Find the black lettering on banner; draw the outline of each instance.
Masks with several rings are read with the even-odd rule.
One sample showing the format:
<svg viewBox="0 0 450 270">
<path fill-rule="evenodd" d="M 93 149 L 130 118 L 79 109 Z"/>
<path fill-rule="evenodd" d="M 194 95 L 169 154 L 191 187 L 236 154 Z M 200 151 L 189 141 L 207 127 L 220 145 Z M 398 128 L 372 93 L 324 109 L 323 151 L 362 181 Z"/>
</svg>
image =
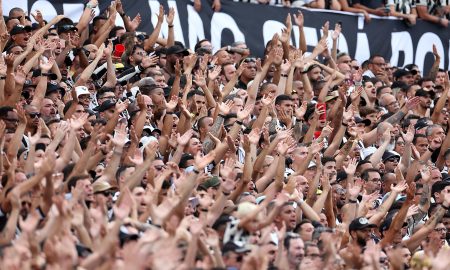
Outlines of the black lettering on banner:
<svg viewBox="0 0 450 270">
<path fill-rule="evenodd" d="M 370 55 L 378 54 L 383 56 L 395 66 L 403 66 L 410 63 L 415 63 L 426 73 L 433 63 L 432 44 L 436 44 L 438 51 L 441 56 L 441 68 L 448 69 L 449 65 L 449 48 L 450 32 L 445 28 L 419 20 L 415 26 L 409 27 L 401 20 L 381 18 L 373 18 L 370 23 L 365 23 L 362 17 L 347 13 L 326 11 L 315 11 L 302 9 L 305 19 L 305 30 L 307 44 L 310 50 L 320 38 L 321 34 L 320 29 L 324 22 L 328 20 L 332 30 L 336 22 L 342 22 L 343 28 L 343 34 L 339 41 L 339 49 L 346 51 L 360 62 L 367 60 Z M 167 11 L 169 7 L 175 7 L 179 18 L 175 22 L 176 40 L 182 41 L 188 48 L 193 48 L 198 40 L 205 38 L 210 40 L 216 50 L 235 41 L 245 41 L 255 56 L 262 56 L 265 44 L 275 32 L 279 31 L 283 26 L 287 13 L 296 13 L 298 9 L 290 9 L 281 7 L 222 1 L 222 10 L 218 13 L 214 13 L 209 5 L 212 0 L 202 0 L 202 11 L 198 14 L 193 8 L 191 0 L 136 0 L 132 1 L 123 1 L 124 8 L 128 16 L 133 17 L 139 12 L 143 18 L 139 31 L 151 32 L 156 21 L 156 15 L 159 3 L 163 5 Z M 54 0 L 50 1 L 28 0 L 19 0 L 15 1 L 3 1 L 4 11 L 6 15 L 12 7 L 17 6 L 29 12 L 38 9 L 42 10 L 46 19 L 50 19 L 57 14 L 64 14 L 76 21 L 80 16 L 86 1 L 82 0 Z M 298 31 L 294 22 L 292 44 L 298 48 Z M 104 10 L 110 5 L 109 1 L 100 1 L 99 10 Z M 162 35 L 167 36 L 167 27 L 163 27 Z"/>
</svg>

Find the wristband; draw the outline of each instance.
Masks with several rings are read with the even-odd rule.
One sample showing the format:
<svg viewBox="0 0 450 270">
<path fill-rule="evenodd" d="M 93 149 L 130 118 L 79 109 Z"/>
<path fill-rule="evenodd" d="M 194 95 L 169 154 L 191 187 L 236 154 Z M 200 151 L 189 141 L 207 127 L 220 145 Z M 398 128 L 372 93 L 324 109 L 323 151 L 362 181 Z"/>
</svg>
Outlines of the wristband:
<svg viewBox="0 0 450 270">
<path fill-rule="evenodd" d="M 356 201 L 358 200 L 353 200 L 349 199 L 349 203 L 353 204 L 358 202 Z"/>
<path fill-rule="evenodd" d="M 124 17 L 125 13 L 120 13 L 118 14 L 122 17 Z"/>
<path fill-rule="evenodd" d="M 342 123 L 342 126 L 347 127 L 348 127 L 348 124 L 344 123 Z"/>
<path fill-rule="evenodd" d="M 281 74 L 281 77 L 288 77 L 288 75 L 286 74 Z"/>
<path fill-rule="evenodd" d="M 239 120 L 236 120 L 236 122 L 234 122 L 242 126 L 243 124 L 243 122 Z"/>
<path fill-rule="evenodd" d="M 224 115 L 219 113 L 218 116 L 225 119 L 227 117 Z"/>
<path fill-rule="evenodd" d="M 431 147 L 428 147 L 428 151 L 429 151 L 433 153 L 436 149 L 432 149 Z"/>
<path fill-rule="evenodd" d="M 50 73 L 41 73 L 41 76 L 45 76 L 48 77 L 52 74 Z"/>
<path fill-rule="evenodd" d="M 195 174 L 199 174 L 200 172 L 196 169 L 195 168 L 192 170 Z"/>
<path fill-rule="evenodd" d="M 166 110 L 166 115 L 172 115 L 176 113 L 173 112 L 167 112 Z"/>
<path fill-rule="evenodd" d="M 228 196 L 232 193 L 231 192 L 227 192 L 229 193 L 222 191 L 223 195 Z"/>
<path fill-rule="evenodd" d="M 173 28 L 173 25 L 170 25 L 167 27 L 172 28 Z"/>
<path fill-rule="evenodd" d="M 354 85 L 357 86 L 362 86 L 362 82 L 355 82 Z"/>
<path fill-rule="evenodd" d="M 204 208 L 200 209 L 201 212 L 208 212 L 208 209 Z"/>
<path fill-rule="evenodd" d="M 6 80 L 6 76 L 0 76 L 0 80 Z"/>
<path fill-rule="evenodd" d="M 450 206 L 447 206 L 447 207 L 442 204 L 441 203 L 442 208 L 448 211 L 449 209 L 450 211 Z"/>
</svg>

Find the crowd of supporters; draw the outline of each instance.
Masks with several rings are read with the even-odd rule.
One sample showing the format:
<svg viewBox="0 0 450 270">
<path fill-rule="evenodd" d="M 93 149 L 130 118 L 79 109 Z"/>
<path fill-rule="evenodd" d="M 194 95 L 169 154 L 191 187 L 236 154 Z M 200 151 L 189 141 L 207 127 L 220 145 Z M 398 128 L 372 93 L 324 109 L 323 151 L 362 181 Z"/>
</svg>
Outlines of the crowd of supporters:
<svg viewBox="0 0 450 270">
<path fill-rule="evenodd" d="M 62 14 L 46 22 L 42 11 L 31 12 L 36 24 L 18 7 L 4 13 L 0 1 L 0 50 L 0 177 L 0 269 L 338 269 L 450 269 L 450 118 L 450 85 L 448 72 L 440 69 L 441 57 L 433 45 L 434 63 L 426 74 L 413 64 L 402 67 L 392 66 L 383 56 L 374 54 L 362 64 L 336 48 L 342 25 L 324 23 L 322 37 L 311 52 L 307 50 L 302 12 L 286 16 L 286 29 L 268 41 L 263 58 L 256 58 L 243 41 L 213 49 L 210 40 L 200 40 L 192 52 L 174 38 L 175 11 L 160 7 L 156 27 L 147 34 L 135 34 L 142 20 L 139 14 L 133 20 L 126 13 L 120 0 L 116 0 L 98 16 L 93 15 L 98 0 L 90 0 L 76 24 Z M 427 4 L 390 3 L 390 10 L 355 2 L 349 7 L 347 1 L 282 1 L 289 6 L 326 7 L 379 15 L 397 14 L 412 22 Z M 288 44 L 294 27 L 299 31 L 298 49 Z M 433 17 L 446 27 L 445 6 L 441 15 Z M 167 38 L 160 38 L 163 22 L 167 23 Z M 117 16 L 122 17 L 125 27 L 115 25 Z M 219 10 L 221 1 L 215 0 L 212 8 Z M 200 13 L 202 8 L 196 0 L 192 3 Z M 249 1 L 264 4 L 270 1 Z"/>
</svg>

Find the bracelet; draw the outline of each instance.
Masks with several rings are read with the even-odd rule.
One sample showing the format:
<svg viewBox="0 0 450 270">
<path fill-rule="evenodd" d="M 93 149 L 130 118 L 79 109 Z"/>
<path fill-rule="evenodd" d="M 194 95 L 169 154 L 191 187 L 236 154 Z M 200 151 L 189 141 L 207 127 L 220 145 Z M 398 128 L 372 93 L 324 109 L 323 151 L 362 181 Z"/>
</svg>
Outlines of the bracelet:
<svg viewBox="0 0 450 270">
<path fill-rule="evenodd" d="M 282 74 L 279 76 L 284 77 L 288 77 L 288 75 L 286 74 Z"/>
<path fill-rule="evenodd" d="M 204 208 L 200 209 L 201 212 L 208 212 L 208 209 Z"/>
<path fill-rule="evenodd" d="M 429 151 L 433 153 L 436 149 L 432 149 L 431 147 L 428 147 L 428 151 Z"/>
<path fill-rule="evenodd" d="M 0 76 L 0 80 L 6 80 L 6 76 Z"/>
<path fill-rule="evenodd" d="M 195 174 L 199 174 L 200 172 L 196 169 L 195 168 L 192 170 Z"/>
<path fill-rule="evenodd" d="M 176 113 L 173 112 L 167 112 L 166 110 L 166 115 L 172 115 Z"/>
<path fill-rule="evenodd" d="M 50 73 L 41 73 L 41 76 L 45 76 L 48 77 L 52 74 Z"/>
<path fill-rule="evenodd" d="M 227 192 L 222 191 L 223 195 L 228 196 L 232 193 L 231 192 L 225 193 Z"/>
<path fill-rule="evenodd" d="M 239 120 L 236 120 L 236 122 L 234 122 L 242 126 L 243 124 L 243 122 Z"/>
<path fill-rule="evenodd" d="M 219 113 L 218 116 L 219 117 L 226 119 L 226 116 L 224 115 Z"/>
<path fill-rule="evenodd" d="M 349 199 L 349 203 L 353 203 L 351 204 L 357 203 L 357 200 L 353 200 Z"/>
<path fill-rule="evenodd" d="M 447 207 L 442 204 L 441 203 L 442 208 L 448 211 L 449 209 L 450 211 L 450 206 L 447 206 Z"/>
<path fill-rule="evenodd" d="M 342 123 L 342 126 L 347 127 L 348 127 L 348 124 L 344 123 Z"/>
<path fill-rule="evenodd" d="M 169 28 L 173 28 L 174 25 L 168 25 Z"/>
</svg>

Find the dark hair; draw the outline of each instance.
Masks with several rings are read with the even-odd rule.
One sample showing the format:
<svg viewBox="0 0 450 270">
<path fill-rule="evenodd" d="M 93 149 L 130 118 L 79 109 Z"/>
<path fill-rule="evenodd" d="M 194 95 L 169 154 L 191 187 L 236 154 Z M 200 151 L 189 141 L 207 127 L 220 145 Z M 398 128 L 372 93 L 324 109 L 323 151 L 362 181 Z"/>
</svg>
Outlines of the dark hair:
<svg viewBox="0 0 450 270">
<path fill-rule="evenodd" d="M 73 176 L 69 179 L 68 184 L 68 188 L 70 192 L 74 186 L 75 187 L 77 182 L 82 179 L 89 178 L 90 178 L 90 175 L 85 174 Z"/>
<path fill-rule="evenodd" d="M 10 112 L 14 110 L 14 108 L 9 106 L 1 106 L 0 109 L 0 118 L 6 118 L 8 113 L 9 112 Z"/>
<path fill-rule="evenodd" d="M 380 173 L 379 172 L 379 170 L 375 168 L 370 168 L 365 170 L 364 170 L 361 175 L 361 178 L 366 181 L 368 181 L 369 177 L 369 173 L 372 172 Z"/>
<path fill-rule="evenodd" d="M 335 158 L 330 156 L 324 156 L 321 158 L 321 162 L 323 165 L 327 163 L 328 162 L 336 162 Z"/>
<path fill-rule="evenodd" d="M 292 101 L 292 98 L 290 96 L 282 94 L 283 95 L 278 95 L 275 100 L 275 105 L 279 105 L 284 101 Z"/>
<path fill-rule="evenodd" d="M 188 91 L 187 98 L 188 99 L 189 99 L 193 97 L 195 95 L 205 96 L 205 94 L 201 91 L 197 89 L 196 89 L 194 90 L 193 90 L 189 92 Z"/>
<path fill-rule="evenodd" d="M 418 138 L 425 138 L 426 140 L 426 135 L 422 134 L 416 134 L 414 135 L 413 144 L 416 144 Z"/>
</svg>

